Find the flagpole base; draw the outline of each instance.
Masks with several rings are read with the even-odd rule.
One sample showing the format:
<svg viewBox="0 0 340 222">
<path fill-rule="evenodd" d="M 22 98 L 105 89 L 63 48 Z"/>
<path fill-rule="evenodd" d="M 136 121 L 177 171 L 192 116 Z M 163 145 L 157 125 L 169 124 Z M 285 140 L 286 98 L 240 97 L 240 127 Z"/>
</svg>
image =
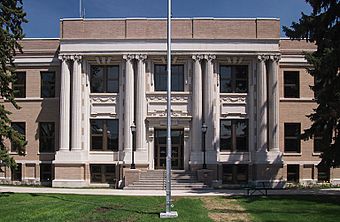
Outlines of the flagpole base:
<svg viewBox="0 0 340 222">
<path fill-rule="evenodd" d="M 177 211 L 173 211 L 169 212 L 161 212 L 160 214 L 160 218 L 177 218 L 178 216 L 178 215 Z"/>
</svg>

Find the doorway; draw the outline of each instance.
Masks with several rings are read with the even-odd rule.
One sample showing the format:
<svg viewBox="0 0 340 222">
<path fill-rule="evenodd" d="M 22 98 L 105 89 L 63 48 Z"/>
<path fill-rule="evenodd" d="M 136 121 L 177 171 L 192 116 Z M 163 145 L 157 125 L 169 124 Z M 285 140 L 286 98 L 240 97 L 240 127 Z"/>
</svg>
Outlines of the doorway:
<svg viewBox="0 0 340 222">
<path fill-rule="evenodd" d="M 177 169 L 179 170 L 184 168 L 184 130 L 171 130 L 172 152 L 172 169 Z M 159 130 L 155 130 L 155 148 L 154 157 L 155 165 L 155 169 L 165 169 L 166 167 L 166 152 L 167 130 L 163 129 L 157 129 Z"/>
</svg>

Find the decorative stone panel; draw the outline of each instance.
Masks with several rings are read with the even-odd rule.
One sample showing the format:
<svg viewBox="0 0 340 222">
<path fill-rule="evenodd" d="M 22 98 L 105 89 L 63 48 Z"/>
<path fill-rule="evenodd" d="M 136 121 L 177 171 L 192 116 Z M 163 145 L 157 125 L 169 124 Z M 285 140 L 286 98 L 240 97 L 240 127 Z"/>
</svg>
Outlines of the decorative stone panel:
<svg viewBox="0 0 340 222">
<path fill-rule="evenodd" d="M 224 94 L 220 94 L 220 106 L 221 112 L 220 112 L 222 117 L 231 116 L 243 116 L 247 115 L 247 94 L 241 93 L 222 93 Z"/>
<path fill-rule="evenodd" d="M 91 116 L 103 115 L 116 117 L 118 115 L 119 105 L 119 96 L 116 94 L 91 94 L 90 97 L 90 102 Z"/>
</svg>

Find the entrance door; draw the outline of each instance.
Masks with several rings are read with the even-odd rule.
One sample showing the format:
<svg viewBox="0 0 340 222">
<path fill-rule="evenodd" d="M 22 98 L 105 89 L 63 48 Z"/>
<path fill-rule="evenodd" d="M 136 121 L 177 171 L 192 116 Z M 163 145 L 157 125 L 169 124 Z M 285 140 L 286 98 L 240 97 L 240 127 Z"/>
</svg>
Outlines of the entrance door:
<svg viewBox="0 0 340 222">
<path fill-rule="evenodd" d="M 183 169 L 184 156 L 183 153 L 183 147 L 184 131 L 182 130 L 172 130 L 171 132 L 172 150 L 172 169 Z M 155 130 L 155 157 L 154 155 L 155 161 L 155 169 L 165 169 L 166 167 L 166 143 L 167 131 L 165 130 Z"/>
</svg>

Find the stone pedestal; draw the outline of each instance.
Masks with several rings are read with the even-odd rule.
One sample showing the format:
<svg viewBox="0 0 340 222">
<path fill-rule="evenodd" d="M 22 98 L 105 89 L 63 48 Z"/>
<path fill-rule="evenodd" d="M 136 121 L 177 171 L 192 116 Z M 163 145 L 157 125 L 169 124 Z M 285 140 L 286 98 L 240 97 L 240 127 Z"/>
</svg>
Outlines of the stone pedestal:
<svg viewBox="0 0 340 222">
<path fill-rule="evenodd" d="M 141 172 L 141 170 L 137 169 L 124 169 L 123 173 L 125 182 L 125 186 L 129 186 L 128 185 L 133 183 L 134 182 L 139 181 Z"/>
</svg>

